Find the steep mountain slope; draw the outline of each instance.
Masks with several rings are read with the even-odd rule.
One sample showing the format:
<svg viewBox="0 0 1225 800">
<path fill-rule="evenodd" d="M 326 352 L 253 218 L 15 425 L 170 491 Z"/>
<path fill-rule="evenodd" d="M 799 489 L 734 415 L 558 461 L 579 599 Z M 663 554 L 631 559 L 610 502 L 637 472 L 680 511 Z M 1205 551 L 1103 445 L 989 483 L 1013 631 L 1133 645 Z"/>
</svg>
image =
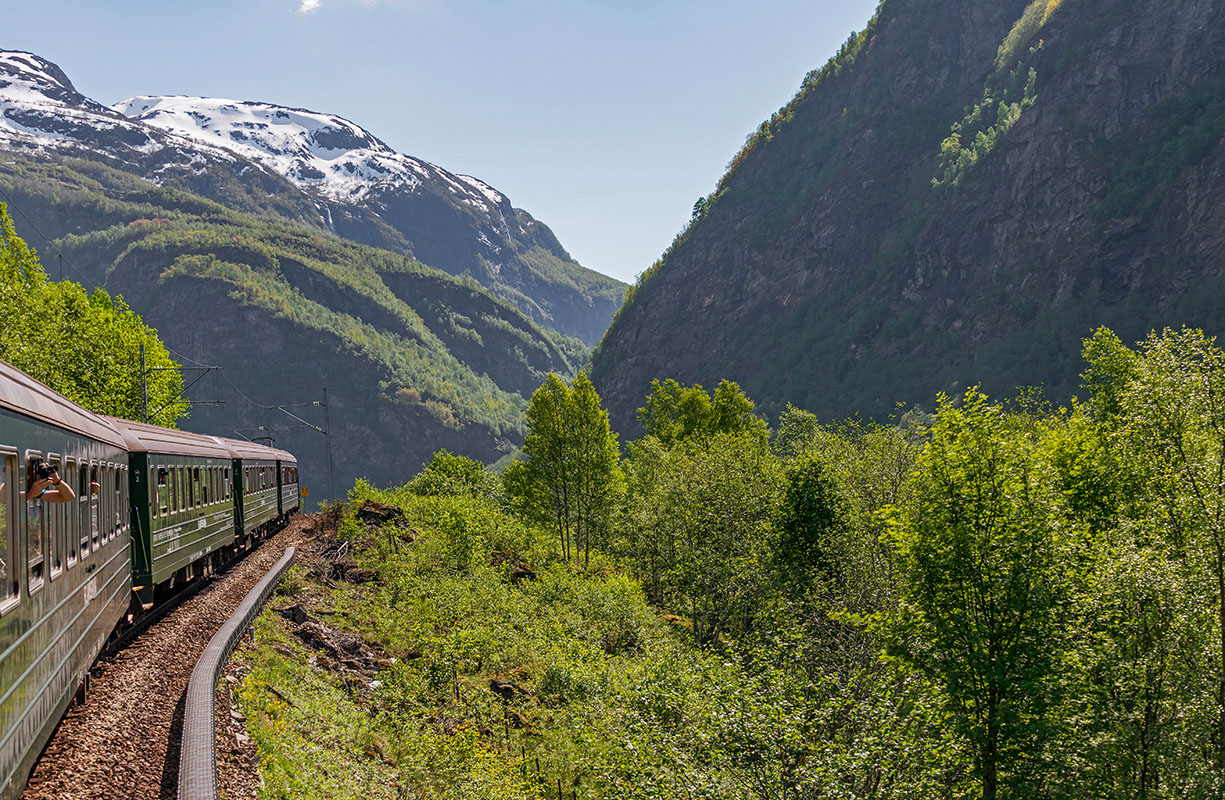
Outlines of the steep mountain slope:
<svg viewBox="0 0 1225 800">
<path fill-rule="evenodd" d="M 413 257 L 455 275 L 470 276 L 541 323 L 592 344 L 603 331 L 625 288 L 622 283 L 582 267 L 572 259 L 549 229 L 479 179 L 454 175 L 429 163 L 397 153 L 368 132 L 340 117 L 267 104 L 203 98 L 134 98 L 109 109 L 81 95 L 58 67 L 32 54 L 0 50 L 0 148 L 94 159 L 160 184 L 196 193 L 237 210 L 294 222 Z"/>
<path fill-rule="evenodd" d="M 885 417 L 897 402 L 932 404 L 936 392 L 981 382 L 989 392 L 1009 393 L 1020 384 L 1044 384 L 1050 397 L 1065 399 L 1078 384 L 1080 340 L 1099 324 L 1111 325 L 1129 340 L 1156 326 L 1185 323 L 1225 332 L 1225 142 L 1225 8 L 1212 0 L 999 0 L 884 0 L 873 20 L 824 68 L 809 74 L 795 100 L 760 127 L 685 232 L 634 288 L 594 355 L 594 379 L 623 431 L 655 376 L 708 383 L 731 377 L 773 412 L 788 400 L 830 418 L 859 413 Z"/>
</svg>

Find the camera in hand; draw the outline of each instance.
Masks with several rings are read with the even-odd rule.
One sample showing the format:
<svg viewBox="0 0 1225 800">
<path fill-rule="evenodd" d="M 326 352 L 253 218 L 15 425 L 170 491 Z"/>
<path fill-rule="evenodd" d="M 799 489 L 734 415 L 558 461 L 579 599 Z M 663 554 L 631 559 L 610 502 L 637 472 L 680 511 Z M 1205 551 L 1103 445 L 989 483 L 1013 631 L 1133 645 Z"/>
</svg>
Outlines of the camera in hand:
<svg viewBox="0 0 1225 800">
<path fill-rule="evenodd" d="M 35 470 L 35 475 L 36 479 L 41 480 L 49 479 L 58 474 L 58 468 L 54 465 L 43 462 L 36 465 Z"/>
</svg>

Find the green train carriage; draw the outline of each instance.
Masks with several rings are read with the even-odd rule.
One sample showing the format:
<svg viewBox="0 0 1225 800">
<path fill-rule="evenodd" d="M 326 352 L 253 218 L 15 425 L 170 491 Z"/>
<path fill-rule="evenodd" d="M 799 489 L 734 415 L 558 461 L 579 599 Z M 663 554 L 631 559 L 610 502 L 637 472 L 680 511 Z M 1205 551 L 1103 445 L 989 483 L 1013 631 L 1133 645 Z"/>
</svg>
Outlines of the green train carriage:
<svg viewBox="0 0 1225 800">
<path fill-rule="evenodd" d="M 279 510 L 281 517 L 285 520 L 300 508 L 300 490 L 297 459 L 290 453 L 283 450 L 276 450 L 275 454 L 278 468 Z"/>
<path fill-rule="evenodd" d="M 297 508 L 297 462 L 290 453 L 250 443 L 172 430 L 93 414 L 0 360 L 0 800 L 15 799 L 67 706 L 83 685 L 89 670 L 111 634 L 156 600 L 156 592 L 205 575 L 225 557 L 269 533 Z M 66 502 L 26 501 L 27 490 L 42 465 L 53 465 L 76 496 Z"/>
<path fill-rule="evenodd" d="M 235 500 L 235 540 L 241 546 L 248 546 L 266 535 L 283 522 L 287 515 L 282 513 L 279 482 L 278 453 L 285 453 L 250 441 L 221 437 L 210 437 L 229 450 L 232 458 L 232 493 Z"/>
<path fill-rule="evenodd" d="M 127 614 L 131 592 L 130 534 L 127 513 L 127 454 L 122 436 L 104 421 L 8 364 L 0 361 L 0 799 L 18 797 L 29 772 L 109 635 Z M 67 502 L 27 501 L 26 494 L 40 463 L 52 464 L 76 496 Z"/>
<path fill-rule="evenodd" d="M 106 418 L 123 436 L 129 453 L 131 513 L 133 529 L 133 587 L 142 606 L 147 609 L 157 596 L 185 582 L 207 575 L 229 555 L 235 539 L 236 521 L 232 484 L 233 456 L 229 449 L 213 437 L 115 418 Z"/>
</svg>

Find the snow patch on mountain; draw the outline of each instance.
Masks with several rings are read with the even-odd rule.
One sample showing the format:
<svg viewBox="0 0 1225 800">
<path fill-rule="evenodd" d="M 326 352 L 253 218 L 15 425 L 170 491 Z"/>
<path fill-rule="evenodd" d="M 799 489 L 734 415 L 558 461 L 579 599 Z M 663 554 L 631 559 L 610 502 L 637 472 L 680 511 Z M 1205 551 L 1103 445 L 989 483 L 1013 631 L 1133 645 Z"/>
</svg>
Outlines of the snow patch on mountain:
<svg viewBox="0 0 1225 800">
<path fill-rule="evenodd" d="M 387 191 L 414 192 L 426 184 L 442 187 L 461 202 L 478 207 L 485 214 L 493 216 L 507 198 L 479 180 L 454 175 L 430 163 L 397 152 L 366 130 L 339 116 L 263 103 L 224 99 L 181 96 L 139 96 L 117 104 L 111 108 L 122 115 L 172 133 L 219 147 L 228 148 L 281 174 L 305 190 L 321 198 L 346 203 L 360 203 L 372 193 Z"/>
</svg>

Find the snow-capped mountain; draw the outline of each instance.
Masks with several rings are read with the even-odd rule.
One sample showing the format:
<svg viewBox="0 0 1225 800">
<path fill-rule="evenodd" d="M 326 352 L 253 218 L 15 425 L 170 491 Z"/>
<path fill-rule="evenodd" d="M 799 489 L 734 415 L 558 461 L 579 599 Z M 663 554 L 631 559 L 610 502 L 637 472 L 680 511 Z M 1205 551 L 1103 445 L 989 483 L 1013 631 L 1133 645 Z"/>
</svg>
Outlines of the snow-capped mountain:
<svg viewBox="0 0 1225 800">
<path fill-rule="evenodd" d="M 167 148 L 177 148 L 182 156 L 192 153 L 207 159 L 234 163 L 238 160 L 233 152 L 205 144 L 135 121 L 79 93 L 66 75 L 57 65 L 30 53 L 0 50 L 0 146 L 21 149 L 38 149 L 63 151 L 86 150 L 117 156 L 151 155 Z M 201 158 L 187 156 L 186 162 L 201 165 Z"/>
<path fill-rule="evenodd" d="M 51 159 L 67 156 L 101 161 L 159 184 L 200 194 L 240 211 L 281 217 L 322 229 L 351 240 L 403 253 L 453 274 L 470 276 L 541 322 L 594 344 L 620 302 L 623 285 L 575 263 L 548 228 L 486 183 L 397 152 L 359 125 L 334 115 L 264 103 L 200 97 L 134 97 L 109 108 L 79 93 L 58 66 L 34 54 L 0 50 L 0 148 L 33 152 Z"/>
<path fill-rule="evenodd" d="M 141 96 L 111 106 L 114 111 L 157 128 L 211 145 L 227 148 L 271 168 L 301 187 L 323 198 L 346 203 L 360 203 L 375 189 L 409 191 L 417 190 L 423 182 L 443 184 L 462 201 L 490 213 L 508 199 L 476 178 L 454 175 L 428 162 L 398 153 L 360 126 L 338 116 L 263 103 L 187 96 L 160 97 Z"/>
</svg>

